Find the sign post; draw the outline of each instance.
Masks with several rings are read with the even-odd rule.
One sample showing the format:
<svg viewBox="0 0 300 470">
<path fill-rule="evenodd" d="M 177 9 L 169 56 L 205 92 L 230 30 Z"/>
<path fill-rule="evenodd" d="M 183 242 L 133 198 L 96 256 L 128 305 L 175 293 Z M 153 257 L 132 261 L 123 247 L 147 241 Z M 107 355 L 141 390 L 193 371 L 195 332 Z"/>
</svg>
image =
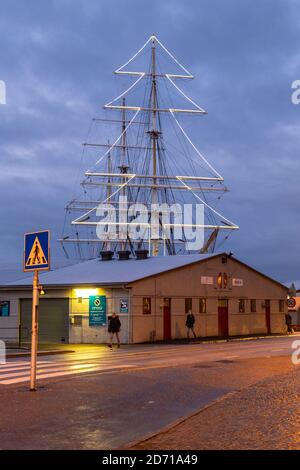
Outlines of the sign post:
<svg viewBox="0 0 300 470">
<path fill-rule="evenodd" d="M 25 234 L 24 239 L 24 272 L 34 271 L 32 305 L 32 321 L 31 344 L 31 356 L 30 379 L 30 391 L 37 391 L 37 386 L 36 380 L 37 362 L 38 338 L 38 318 L 39 294 L 41 287 L 39 284 L 39 271 L 44 270 L 50 270 L 50 244 L 49 240 L 50 238 L 49 231 L 45 231 L 39 232 Z"/>
<path fill-rule="evenodd" d="M 38 317 L 39 295 L 39 279 L 38 270 L 34 270 L 33 289 L 32 314 L 32 324 L 31 347 L 31 356 L 30 379 L 30 391 L 36 391 L 37 387 L 36 386 L 36 375 L 37 359 L 38 337 Z"/>
</svg>

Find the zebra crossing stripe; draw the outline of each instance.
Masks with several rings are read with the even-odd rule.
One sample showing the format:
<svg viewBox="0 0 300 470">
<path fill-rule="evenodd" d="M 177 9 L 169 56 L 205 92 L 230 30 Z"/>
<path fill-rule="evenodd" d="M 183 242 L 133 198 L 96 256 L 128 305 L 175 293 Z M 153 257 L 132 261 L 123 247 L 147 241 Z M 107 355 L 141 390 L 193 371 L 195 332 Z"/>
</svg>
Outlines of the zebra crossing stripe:
<svg viewBox="0 0 300 470">
<path fill-rule="evenodd" d="M 24 369 L 20 371 L 14 371 L 10 373 L 8 373 L 0 374 L 0 381 L 9 377 L 10 376 L 16 377 L 27 376 L 29 373 L 29 367 L 28 369 Z M 71 371 L 72 370 L 75 374 L 78 369 L 88 369 L 92 367 L 96 367 L 98 365 L 94 364 L 87 364 L 84 368 L 79 365 L 70 366 L 72 367 Z M 70 370 L 70 368 L 69 368 L 65 366 L 60 366 L 62 367 L 57 367 L 53 370 L 55 371 Z M 44 367 L 43 369 L 38 370 L 38 374 L 41 374 L 47 372 Z"/>
<path fill-rule="evenodd" d="M 38 361 L 37 368 L 44 367 L 53 367 L 65 365 L 73 366 L 78 364 L 83 366 L 88 364 L 101 365 L 109 365 L 113 362 L 109 361 L 98 360 L 94 358 L 89 361 L 85 360 L 76 360 L 48 361 Z M 20 361 L 16 362 L 8 362 L 4 364 L 0 364 L 0 373 L 6 370 L 16 370 L 24 368 L 30 368 L 30 361 Z"/>
<path fill-rule="evenodd" d="M 76 370 L 68 370 L 55 372 L 55 371 L 44 374 L 44 373 L 40 374 L 38 371 L 37 378 L 38 380 L 50 378 L 61 377 L 71 375 L 77 376 L 75 375 L 79 374 L 93 372 L 100 371 L 104 372 L 117 369 L 132 368 L 137 367 L 133 365 L 125 364 L 124 365 L 110 366 L 103 367 L 99 366 L 93 367 L 93 366 L 82 369 Z M 0 375 L 0 385 L 9 385 L 18 383 L 27 382 L 30 380 L 29 374 L 27 372 L 26 376 L 16 377 L 18 373 L 16 374 L 12 374 L 12 378 L 7 378 L 10 376 L 6 375 L 6 379 L 1 379 Z"/>
<path fill-rule="evenodd" d="M 37 367 L 37 370 L 40 372 L 47 368 L 50 369 L 52 368 L 57 369 L 65 369 L 69 368 L 78 369 L 76 368 L 84 367 L 99 366 L 99 364 L 95 363 L 86 363 L 84 366 L 80 364 L 76 364 L 72 365 L 64 364 L 59 365 L 51 364 L 44 364 Z M 20 367 L 14 368 L 8 368 L 2 371 L 0 367 L 0 379 L 2 378 L 1 377 L 5 377 L 7 373 L 14 373 L 14 375 L 19 374 L 21 374 L 21 372 L 27 373 L 30 368 L 30 364 L 29 363 L 26 367 L 18 368 Z"/>
</svg>

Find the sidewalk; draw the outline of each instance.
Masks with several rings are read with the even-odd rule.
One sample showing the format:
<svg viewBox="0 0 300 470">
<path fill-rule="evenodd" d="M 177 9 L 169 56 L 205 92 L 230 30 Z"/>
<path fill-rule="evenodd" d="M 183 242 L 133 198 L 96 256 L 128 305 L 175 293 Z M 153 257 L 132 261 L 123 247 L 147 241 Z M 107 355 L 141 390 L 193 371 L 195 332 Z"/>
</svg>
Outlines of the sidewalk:
<svg viewBox="0 0 300 470">
<path fill-rule="evenodd" d="M 122 345 L 122 349 L 136 349 L 147 346 L 151 349 L 151 346 L 169 345 L 178 345 L 176 346 L 191 344 L 210 344 L 230 342 L 252 341 L 256 340 L 291 337 L 295 335 L 295 338 L 300 336 L 300 333 L 295 333 L 293 335 L 281 334 L 261 335 L 263 334 L 230 337 L 226 338 L 218 337 L 213 337 L 190 339 L 176 339 L 168 341 L 159 341 L 151 343 L 126 344 Z M 92 350 L 107 349 L 107 344 L 81 344 L 51 343 L 40 343 L 38 347 L 38 355 L 57 354 L 61 354 L 75 352 L 88 352 Z M 30 356 L 30 343 L 26 343 L 20 348 L 7 347 L 7 357 L 10 358 Z"/>
<path fill-rule="evenodd" d="M 262 450 L 266 449 L 277 450 L 300 449 L 300 366 L 293 366 L 288 373 L 263 380 L 244 390 L 231 393 L 172 428 L 162 432 L 153 437 L 132 446 L 131 449 L 140 450 L 144 449 L 149 450 L 187 450 L 191 449 L 204 450 L 235 450 L 239 449 L 244 450 L 251 449 Z"/>
</svg>

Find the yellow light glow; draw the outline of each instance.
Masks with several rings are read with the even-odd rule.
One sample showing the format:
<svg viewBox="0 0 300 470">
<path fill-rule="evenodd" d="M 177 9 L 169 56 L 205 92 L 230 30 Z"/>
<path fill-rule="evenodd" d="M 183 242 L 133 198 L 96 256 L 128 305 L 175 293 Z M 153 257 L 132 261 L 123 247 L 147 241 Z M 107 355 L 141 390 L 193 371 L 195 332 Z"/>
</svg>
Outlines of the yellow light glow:
<svg viewBox="0 0 300 470">
<path fill-rule="evenodd" d="M 95 288 L 77 288 L 72 290 L 74 290 L 75 297 L 80 298 L 88 298 L 89 296 L 98 295 L 99 293 L 99 289 Z"/>
</svg>

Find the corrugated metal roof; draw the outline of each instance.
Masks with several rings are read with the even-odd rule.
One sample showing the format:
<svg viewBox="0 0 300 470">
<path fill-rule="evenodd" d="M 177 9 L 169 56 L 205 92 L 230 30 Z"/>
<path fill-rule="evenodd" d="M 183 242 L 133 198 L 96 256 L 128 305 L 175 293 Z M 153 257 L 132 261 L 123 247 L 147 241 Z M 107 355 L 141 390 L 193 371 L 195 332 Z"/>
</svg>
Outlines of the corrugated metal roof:
<svg viewBox="0 0 300 470">
<path fill-rule="evenodd" d="M 52 271 L 40 273 L 40 283 L 44 286 L 60 286 L 85 285 L 102 285 L 125 284 L 153 275 L 187 265 L 213 257 L 218 256 L 218 254 L 196 254 L 194 255 L 182 255 L 159 257 L 153 257 L 143 260 L 132 259 L 123 261 L 116 260 L 106 261 L 101 261 L 97 259 L 84 262 Z M 19 286 L 28 286 L 32 285 L 32 278 L 30 277 L 2 285 L 1 288 Z"/>
</svg>

